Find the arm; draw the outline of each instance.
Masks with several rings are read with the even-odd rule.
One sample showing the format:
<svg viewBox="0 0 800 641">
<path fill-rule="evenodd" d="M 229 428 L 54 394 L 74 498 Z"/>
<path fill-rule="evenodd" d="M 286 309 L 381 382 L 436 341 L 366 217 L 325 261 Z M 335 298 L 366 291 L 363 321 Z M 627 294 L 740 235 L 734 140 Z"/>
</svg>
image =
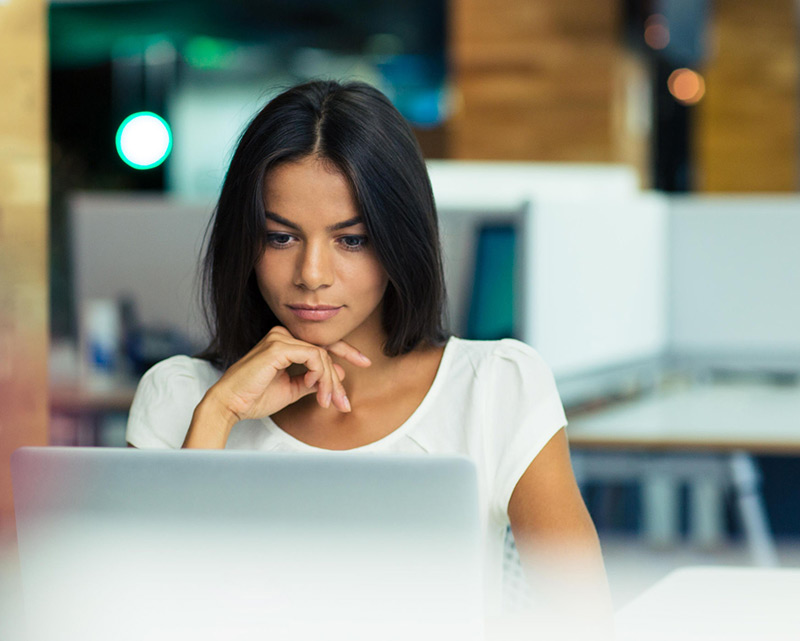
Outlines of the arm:
<svg viewBox="0 0 800 641">
<path fill-rule="evenodd" d="M 571 466 L 566 435 L 562 427 L 537 456 L 517 483 L 509 502 L 508 513 L 513 533 L 526 574 L 533 589 L 536 611 L 546 615 L 551 624 L 553 635 L 546 638 L 583 639 L 610 639 L 613 635 L 612 606 L 599 542 L 596 531 L 578 489 Z"/>
<path fill-rule="evenodd" d="M 212 394 L 213 386 L 196 408 L 193 414 L 191 423 L 185 439 L 182 448 L 213 449 L 224 449 L 233 426 L 237 421 L 236 417 L 220 402 Z"/>
</svg>

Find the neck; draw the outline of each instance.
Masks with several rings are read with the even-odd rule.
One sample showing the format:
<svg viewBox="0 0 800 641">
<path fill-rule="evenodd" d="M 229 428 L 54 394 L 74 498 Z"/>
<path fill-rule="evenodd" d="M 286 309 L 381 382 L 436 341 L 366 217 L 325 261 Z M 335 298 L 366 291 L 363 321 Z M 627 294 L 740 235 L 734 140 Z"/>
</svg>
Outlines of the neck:
<svg viewBox="0 0 800 641">
<path fill-rule="evenodd" d="M 371 360 L 371 365 L 365 368 L 354 365 L 343 359 L 333 356 L 334 361 L 344 369 L 345 373 L 343 384 L 351 402 L 384 394 L 397 378 L 404 363 L 413 352 L 409 354 L 392 357 L 385 355 L 382 348 L 386 338 L 382 331 L 358 331 L 344 338 L 346 342 L 365 354 Z"/>
</svg>

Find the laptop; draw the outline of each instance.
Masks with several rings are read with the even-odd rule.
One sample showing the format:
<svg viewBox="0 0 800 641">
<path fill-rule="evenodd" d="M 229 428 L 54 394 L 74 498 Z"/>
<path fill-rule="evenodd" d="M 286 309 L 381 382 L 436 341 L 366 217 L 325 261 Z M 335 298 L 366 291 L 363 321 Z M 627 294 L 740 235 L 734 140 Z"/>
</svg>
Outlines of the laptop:
<svg viewBox="0 0 800 641">
<path fill-rule="evenodd" d="M 24 603 L 31 641 L 262 639 L 300 641 L 324 639 L 373 640 L 480 639 L 483 635 L 482 552 L 475 467 L 467 458 L 425 455 L 299 454 L 196 450 L 162 451 L 109 448 L 27 447 L 12 454 L 11 465 Z"/>
</svg>

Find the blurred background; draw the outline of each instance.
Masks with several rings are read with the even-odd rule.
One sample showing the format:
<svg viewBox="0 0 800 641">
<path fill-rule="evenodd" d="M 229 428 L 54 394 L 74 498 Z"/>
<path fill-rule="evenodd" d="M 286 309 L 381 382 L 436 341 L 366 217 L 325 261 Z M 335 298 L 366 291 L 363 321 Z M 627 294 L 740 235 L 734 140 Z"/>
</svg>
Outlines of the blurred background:
<svg viewBox="0 0 800 641">
<path fill-rule="evenodd" d="M 0 434 L 3 458 L 23 444 L 124 446 L 124 424 L 137 379 L 148 367 L 172 354 L 197 352 L 206 340 L 196 301 L 197 259 L 228 161 L 242 129 L 267 100 L 292 84 L 315 78 L 366 80 L 383 90 L 412 125 L 429 164 L 443 226 L 452 326 L 457 334 L 473 338 L 519 337 L 539 349 L 553 368 L 575 431 L 571 433 L 582 490 L 608 552 L 612 588 L 622 602 L 670 568 L 683 563 L 800 563 L 800 401 L 800 261 L 793 246 L 800 233 L 800 5 L 794 0 L 505 0 L 261 0 L 3 1 L 0 7 L 0 78 L 9 89 L 0 126 Z M 753 385 L 790 398 L 783 414 L 773 419 L 774 399 L 748 404 L 748 427 L 722 426 L 698 441 L 683 432 L 654 441 L 591 423 L 603 411 L 701 386 L 746 386 L 731 398 L 751 398 Z M 769 539 L 760 552 L 742 515 L 742 484 L 731 476 L 728 457 L 743 451 L 753 468 Z M 709 458 L 685 474 L 686 457 L 670 461 L 659 479 L 646 478 L 641 457 L 666 450 Z M 2 469 L 2 523 L 12 523 L 9 473 Z M 714 465 L 716 483 L 699 484 L 706 463 Z M 781 434 L 760 434 L 759 411 Z M 682 407 L 690 427 L 708 420 Z"/>
</svg>

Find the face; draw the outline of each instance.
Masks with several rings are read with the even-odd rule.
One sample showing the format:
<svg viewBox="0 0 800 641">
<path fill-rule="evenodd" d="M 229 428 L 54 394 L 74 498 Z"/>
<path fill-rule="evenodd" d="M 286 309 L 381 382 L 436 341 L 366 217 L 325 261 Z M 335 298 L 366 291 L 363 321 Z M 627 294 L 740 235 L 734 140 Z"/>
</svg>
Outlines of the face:
<svg viewBox="0 0 800 641">
<path fill-rule="evenodd" d="M 382 342 L 384 338 L 381 327 L 381 304 L 388 280 L 366 235 L 366 228 L 360 216 L 349 184 L 345 177 L 327 163 L 315 157 L 308 157 L 299 161 L 281 165 L 267 173 L 264 186 L 267 238 L 266 247 L 255 268 L 259 290 L 276 317 L 296 338 L 318 345 L 328 345 L 342 338 L 362 349 Z"/>
</svg>

